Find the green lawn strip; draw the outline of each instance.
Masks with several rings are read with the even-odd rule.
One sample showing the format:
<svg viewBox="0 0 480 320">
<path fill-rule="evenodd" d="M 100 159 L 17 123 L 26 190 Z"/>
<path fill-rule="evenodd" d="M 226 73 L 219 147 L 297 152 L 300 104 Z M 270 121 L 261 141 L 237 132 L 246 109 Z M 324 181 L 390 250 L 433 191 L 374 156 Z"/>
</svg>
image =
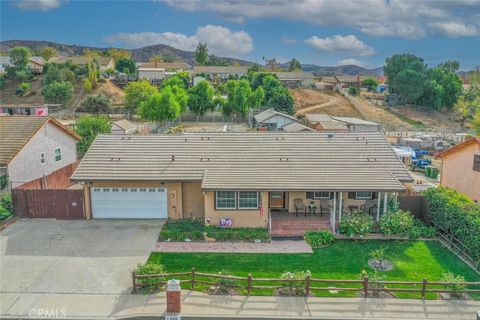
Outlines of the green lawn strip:
<svg viewBox="0 0 480 320">
<path fill-rule="evenodd" d="M 315 249 L 313 254 L 267 254 L 219 253 L 152 253 L 148 261 L 163 264 L 168 272 L 185 272 L 195 268 L 197 272 L 206 273 L 221 273 L 246 277 L 250 272 L 254 278 L 276 278 L 285 272 L 311 270 L 312 278 L 333 279 L 360 279 L 361 270 L 372 271 L 367 263 L 371 251 L 382 246 L 387 247 L 386 254 L 387 258 L 394 263 L 394 269 L 385 273 L 385 280 L 396 281 L 421 281 L 425 278 L 430 281 L 440 281 L 443 273 L 449 271 L 453 273 L 463 275 L 467 281 L 480 281 L 480 276 L 445 248 L 435 241 L 356 241 L 340 240 L 330 246 L 320 249 Z M 316 291 L 315 296 L 354 296 L 356 293 L 348 292 L 333 293 Z M 420 298 L 420 293 L 394 293 L 401 298 Z M 343 285 L 335 284 L 312 284 L 312 286 L 360 287 L 362 285 L 350 284 Z M 252 294 L 273 294 L 272 290 L 254 290 Z M 280 281 L 269 283 L 261 283 L 265 285 L 279 285 Z M 195 290 L 202 290 L 208 286 L 197 285 Z M 434 299 L 435 295 L 430 293 L 427 298 Z M 396 284 L 389 287 L 401 287 Z"/>
</svg>

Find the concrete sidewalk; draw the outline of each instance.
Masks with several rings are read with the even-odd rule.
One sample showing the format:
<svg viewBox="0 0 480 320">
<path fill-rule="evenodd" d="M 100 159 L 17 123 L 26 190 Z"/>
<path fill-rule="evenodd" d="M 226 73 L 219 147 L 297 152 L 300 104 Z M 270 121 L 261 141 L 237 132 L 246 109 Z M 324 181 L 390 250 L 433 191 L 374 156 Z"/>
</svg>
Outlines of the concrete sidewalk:
<svg viewBox="0 0 480 320">
<path fill-rule="evenodd" d="M 265 243 L 233 242 L 157 242 L 154 249 L 151 251 L 156 252 L 191 253 L 257 253 L 274 254 L 297 253 L 313 253 L 311 247 L 303 240 L 283 240 L 277 241 L 273 240 L 273 241 Z"/>
<path fill-rule="evenodd" d="M 240 296 L 209 296 L 198 292 L 182 291 L 182 319 L 227 319 L 231 318 L 244 319 L 340 319 L 344 320 L 363 319 L 393 319 L 397 320 L 410 319 L 428 319 L 442 320 L 447 319 L 464 320 L 474 320 L 476 312 L 480 310 L 480 302 L 468 301 L 430 301 L 395 299 L 328 298 L 312 298 Z M 0 318 L 39 318 L 40 313 L 55 313 L 57 318 L 80 319 L 117 319 L 131 317 L 157 317 L 162 320 L 165 316 L 166 304 L 165 294 L 149 295 L 114 294 L 66 294 L 44 293 L 25 293 L 20 295 L 12 293 L 0 293 Z"/>
</svg>

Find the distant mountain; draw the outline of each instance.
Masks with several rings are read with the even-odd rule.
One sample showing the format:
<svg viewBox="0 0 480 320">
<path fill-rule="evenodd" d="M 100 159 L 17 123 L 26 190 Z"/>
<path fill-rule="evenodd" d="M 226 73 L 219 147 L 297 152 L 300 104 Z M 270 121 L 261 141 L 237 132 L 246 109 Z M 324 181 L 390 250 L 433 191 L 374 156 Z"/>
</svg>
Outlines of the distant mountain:
<svg viewBox="0 0 480 320">
<path fill-rule="evenodd" d="M 328 66 L 321 66 L 313 64 L 301 64 L 303 71 L 307 71 L 312 72 L 320 76 L 346 75 L 364 75 L 379 76 L 383 76 L 383 67 L 373 68 L 375 69 L 370 69 L 355 65 L 350 65 Z M 285 62 L 285 63 L 278 64 L 283 68 L 288 69 L 289 62 Z"/>
<path fill-rule="evenodd" d="M 9 40 L 0 42 L 0 52 L 6 52 L 15 47 L 22 46 L 30 48 L 33 52 L 37 52 L 46 47 L 53 47 L 58 51 L 60 55 L 70 56 L 81 55 L 85 49 L 96 50 L 104 52 L 111 48 L 105 48 L 71 45 L 46 41 L 26 40 Z M 164 44 L 158 44 L 156 45 L 148 46 L 135 49 L 128 49 L 132 54 L 132 58 L 136 61 L 148 61 L 150 57 L 157 55 L 170 58 L 174 60 L 182 60 L 191 65 L 195 65 L 194 52 L 181 50 L 175 48 Z M 237 63 L 241 65 L 251 65 L 252 62 L 240 59 L 225 57 L 219 57 L 230 63 Z"/>
<path fill-rule="evenodd" d="M 106 52 L 109 48 L 104 48 L 76 45 L 64 44 L 46 41 L 26 40 L 9 40 L 0 42 L 0 52 L 7 52 L 13 48 L 19 46 L 24 46 L 29 48 L 34 52 L 38 52 L 45 47 L 52 47 L 56 49 L 60 55 L 70 56 L 81 55 L 85 49 L 95 50 Z M 177 49 L 168 45 L 158 44 L 134 49 L 129 49 L 135 61 L 147 61 L 153 56 L 157 55 L 165 57 L 170 57 L 171 59 L 184 61 L 191 65 L 195 65 L 194 52 Z M 383 67 L 372 69 L 365 68 L 355 65 L 327 66 L 320 66 L 313 64 L 302 64 L 303 71 L 310 71 L 320 76 L 343 75 L 362 75 L 383 76 Z M 236 63 L 246 66 L 253 64 L 253 62 L 240 59 L 225 57 L 220 57 L 231 64 Z M 279 65 L 283 68 L 288 69 L 288 61 Z"/>
</svg>

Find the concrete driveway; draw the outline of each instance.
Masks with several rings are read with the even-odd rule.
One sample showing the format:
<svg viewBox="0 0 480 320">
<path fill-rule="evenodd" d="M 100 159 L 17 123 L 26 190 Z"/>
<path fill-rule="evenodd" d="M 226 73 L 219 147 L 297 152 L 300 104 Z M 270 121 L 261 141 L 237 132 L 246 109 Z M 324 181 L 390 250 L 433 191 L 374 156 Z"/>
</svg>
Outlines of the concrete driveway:
<svg viewBox="0 0 480 320">
<path fill-rule="evenodd" d="M 20 297 L 30 294 L 55 293 L 98 294 L 127 293 L 131 292 L 131 272 L 137 264 L 145 262 L 155 244 L 161 227 L 164 221 L 154 220 L 95 220 L 89 221 L 79 220 L 75 221 L 46 219 L 21 219 L 0 233 L 0 291 L 3 297 L 1 304 L 2 313 L 13 307 Z"/>
</svg>

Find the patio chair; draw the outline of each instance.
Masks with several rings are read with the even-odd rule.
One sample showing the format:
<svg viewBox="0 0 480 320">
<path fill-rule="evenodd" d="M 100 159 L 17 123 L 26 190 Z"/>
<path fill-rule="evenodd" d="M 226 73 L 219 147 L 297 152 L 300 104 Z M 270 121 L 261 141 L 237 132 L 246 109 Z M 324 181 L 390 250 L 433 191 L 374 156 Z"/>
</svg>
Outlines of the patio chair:
<svg viewBox="0 0 480 320">
<path fill-rule="evenodd" d="M 331 211 L 331 205 L 328 205 L 324 206 L 320 205 L 320 214 L 322 217 L 324 213 L 325 214 L 329 215 Z"/>
<path fill-rule="evenodd" d="M 297 217 L 298 215 L 298 213 L 303 211 L 303 212 L 305 215 L 306 216 L 307 209 L 302 199 L 296 198 L 298 199 L 294 199 L 294 203 L 295 213 Z"/>
</svg>

